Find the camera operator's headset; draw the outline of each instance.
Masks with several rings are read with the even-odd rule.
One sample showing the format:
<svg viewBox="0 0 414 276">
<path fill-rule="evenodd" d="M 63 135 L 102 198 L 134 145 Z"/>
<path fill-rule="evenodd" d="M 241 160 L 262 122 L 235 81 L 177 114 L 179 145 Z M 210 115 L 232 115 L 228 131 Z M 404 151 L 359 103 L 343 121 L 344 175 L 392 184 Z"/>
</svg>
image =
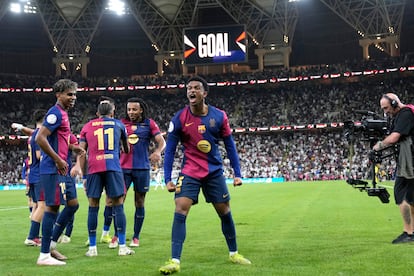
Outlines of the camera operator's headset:
<svg viewBox="0 0 414 276">
<path fill-rule="evenodd" d="M 387 95 L 385 93 L 382 97 L 386 99 L 390 102 L 391 107 L 394 109 L 398 107 L 398 103 L 397 100 L 391 98 Z"/>
</svg>

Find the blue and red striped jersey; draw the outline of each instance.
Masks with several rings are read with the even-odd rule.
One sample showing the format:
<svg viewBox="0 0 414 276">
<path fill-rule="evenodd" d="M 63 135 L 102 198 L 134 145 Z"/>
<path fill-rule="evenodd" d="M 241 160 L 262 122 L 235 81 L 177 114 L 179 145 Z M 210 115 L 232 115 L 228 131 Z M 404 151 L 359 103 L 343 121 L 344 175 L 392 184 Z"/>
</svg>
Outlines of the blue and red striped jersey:
<svg viewBox="0 0 414 276">
<path fill-rule="evenodd" d="M 182 145 L 184 156 L 181 167 L 181 173 L 197 179 L 202 179 L 208 176 L 215 176 L 223 173 L 223 168 L 222 159 L 219 148 L 219 141 L 224 140 L 226 150 L 236 177 L 241 177 L 239 160 L 228 119 L 225 112 L 215 107 L 208 105 L 208 114 L 205 116 L 196 116 L 192 114 L 189 107 L 187 106 L 175 114 L 170 123 L 168 131 L 168 135 L 164 163 L 164 167 L 165 183 L 171 181 L 172 168 L 175 151 L 179 141 Z"/>
<path fill-rule="evenodd" d="M 48 110 L 43 123 L 43 126 L 47 128 L 51 131 L 51 135 L 46 138 L 53 149 L 62 159 L 66 161 L 68 157 L 69 147 L 69 140 L 71 132 L 69 118 L 67 113 L 60 105 L 56 104 Z M 54 174 L 58 173 L 54 160 L 49 156 L 42 151 L 41 154 L 40 170 L 40 174 Z"/>
<path fill-rule="evenodd" d="M 160 130 L 158 126 L 153 119 L 148 118 L 141 122 L 132 122 L 128 120 L 124 119 L 120 120 L 125 124 L 128 137 L 128 142 L 130 145 L 130 151 L 128 154 L 124 153 L 121 153 L 121 167 L 124 169 L 150 169 L 149 152 L 149 147 L 151 138 L 156 136 L 156 135 L 160 134 Z"/>
<path fill-rule="evenodd" d="M 36 151 L 40 151 L 40 149 L 39 145 L 35 142 L 35 138 L 39 130 L 40 129 L 35 129 L 31 135 L 28 140 L 28 163 L 30 167 L 30 169 L 28 179 L 29 183 L 38 183 L 40 179 L 40 169 L 39 164 L 40 166 L 40 160 L 37 158 Z"/>
<path fill-rule="evenodd" d="M 80 142 L 87 142 L 88 166 L 88 174 L 109 171 L 115 171 L 122 172 L 120 163 L 121 139 L 126 139 L 127 136 L 124 124 L 119 120 L 107 117 L 93 119 L 86 124 L 82 128 L 80 135 Z"/>
</svg>

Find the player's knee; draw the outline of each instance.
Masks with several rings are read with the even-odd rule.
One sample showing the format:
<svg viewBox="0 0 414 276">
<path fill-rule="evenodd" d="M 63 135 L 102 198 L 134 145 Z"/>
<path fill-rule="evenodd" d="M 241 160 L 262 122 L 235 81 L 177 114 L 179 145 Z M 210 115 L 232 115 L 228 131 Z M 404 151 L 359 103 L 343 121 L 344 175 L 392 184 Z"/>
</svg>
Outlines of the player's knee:
<svg viewBox="0 0 414 276">
<path fill-rule="evenodd" d="M 79 208 L 79 204 L 75 204 L 77 205 L 69 206 L 65 207 L 68 208 L 70 213 L 74 214 Z"/>
</svg>

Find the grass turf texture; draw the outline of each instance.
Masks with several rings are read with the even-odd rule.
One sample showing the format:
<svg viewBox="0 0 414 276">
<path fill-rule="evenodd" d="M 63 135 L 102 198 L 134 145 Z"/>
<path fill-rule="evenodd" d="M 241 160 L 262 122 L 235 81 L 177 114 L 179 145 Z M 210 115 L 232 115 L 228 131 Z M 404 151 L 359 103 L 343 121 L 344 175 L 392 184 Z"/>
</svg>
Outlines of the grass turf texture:
<svg viewBox="0 0 414 276">
<path fill-rule="evenodd" d="M 391 240 L 402 232 L 401 218 L 392 197 L 390 204 L 382 204 L 377 197 L 370 197 L 365 193 L 354 189 L 343 181 L 326 181 L 322 182 L 301 182 L 270 184 L 248 184 L 235 188 L 229 186 L 232 198 L 231 205 L 237 231 L 239 251 L 253 262 L 251 266 L 242 266 L 229 263 L 226 244 L 221 232 L 220 222 L 212 206 L 206 203 L 200 194 L 200 204 L 193 207 L 187 220 L 187 238 L 184 246 L 180 275 L 414 275 L 414 244 L 391 245 Z M 71 243 L 58 245 L 59 251 L 68 256 L 67 265 L 62 267 L 40 267 L 35 264 L 39 253 L 39 248 L 25 246 L 23 242 L 30 226 L 24 191 L 0 191 L 0 275 L 7 275 L 139 275 L 159 275 L 158 269 L 170 256 L 170 242 L 172 219 L 174 209 L 173 195 L 164 190 L 153 191 L 153 187 L 146 200 L 146 216 L 141 236 L 141 245 L 133 256 L 117 257 L 117 250 L 109 249 L 106 244 L 98 244 L 98 257 L 90 258 L 83 256 L 88 248 L 83 244 L 87 239 L 87 201 L 82 190 L 78 190 L 80 208 L 76 215 Z M 127 218 L 127 238 L 132 238 L 133 196 L 130 192 L 125 207 Z M 101 234 L 103 219 L 103 205 L 99 215 L 98 240 Z"/>
</svg>

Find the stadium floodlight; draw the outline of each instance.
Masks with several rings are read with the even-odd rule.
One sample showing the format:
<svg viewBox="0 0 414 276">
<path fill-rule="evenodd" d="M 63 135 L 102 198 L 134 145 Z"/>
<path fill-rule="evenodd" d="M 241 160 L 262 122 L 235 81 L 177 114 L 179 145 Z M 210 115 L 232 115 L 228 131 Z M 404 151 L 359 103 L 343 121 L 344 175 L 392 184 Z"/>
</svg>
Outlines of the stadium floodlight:
<svg viewBox="0 0 414 276">
<path fill-rule="evenodd" d="M 33 2 L 32 4 L 32 1 L 25 0 L 21 0 L 17 2 L 11 2 L 10 5 L 10 11 L 14 13 L 23 13 L 21 12 L 32 14 L 36 14 L 37 12 L 37 8 Z"/>
<path fill-rule="evenodd" d="M 253 43 L 257 46 L 259 45 L 259 42 L 255 39 L 257 38 L 253 37 L 252 38 Z"/>
<path fill-rule="evenodd" d="M 10 11 L 14 13 L 20 13 L 22 12 L 22 8 L 20 4 L 21 3 L 10 3 Z"/>
<path fill-rule="evenodd" d="M 154 43 L 152 43 L 151 46 L 158 52 L 159 51 L 159 47 Z"/>
<path fill-rule="evenodd" d="M 108 3 L 108 5 L 106 9 L 110 11 L 114 12 L 118 15 L 123 15 L 127 13 L 127 9 L 124 1 L 118 0 L 109 0 Z"/>
</svg>

